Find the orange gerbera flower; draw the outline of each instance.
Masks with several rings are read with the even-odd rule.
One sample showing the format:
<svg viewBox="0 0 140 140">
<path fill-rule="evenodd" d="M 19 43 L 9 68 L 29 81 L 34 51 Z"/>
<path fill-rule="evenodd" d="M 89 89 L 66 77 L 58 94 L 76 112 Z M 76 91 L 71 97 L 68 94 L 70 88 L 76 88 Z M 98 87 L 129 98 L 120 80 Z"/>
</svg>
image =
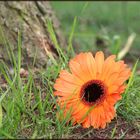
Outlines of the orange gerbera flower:
<svg viewBox="0 0 140 140">
<path fill-rule="evenodd" d="M 71 119 L 74 124 L 79 123 L 83 125 L 83 127 L 87 128 L 91 126 L 95 128 L 105 128 L 106 124 L 110 122 L 115 116 L 115 111 L 114 106 L 117 101 L 121 99 L 121 95 L 124 91 L 126 86 L 124 83 L 129 77 L 131 72 L 130 73 L 130 68 L 127 68 L 127 65 L 122 61 L 115 62 L 115 55 L 110 56 L 104 60 L 104 53 L 100 51 L 96 53 L 95 58 L 93 56 L 90 52 L 85 53 L 81 53 L 74 58 L 70 60 L 69 65 L 71 73 L 66 70 L 61 70 L 59 77 L 56 81 L 54 85 L 55 90 L 54 95 L 58 96 L 58 104 L 62 110 L 64 107 L 64 117 L 71 108 Z"/>
</svg>

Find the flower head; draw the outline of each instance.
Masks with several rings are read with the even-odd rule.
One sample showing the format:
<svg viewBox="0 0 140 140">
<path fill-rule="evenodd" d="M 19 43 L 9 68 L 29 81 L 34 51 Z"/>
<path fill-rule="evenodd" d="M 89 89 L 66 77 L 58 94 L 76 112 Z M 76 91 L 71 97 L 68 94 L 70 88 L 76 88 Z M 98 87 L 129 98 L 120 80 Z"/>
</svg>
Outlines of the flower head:
<svg viewBox="0 0 140 140">
<path fill-rule="evenodd" d="M 129 78 L 131 71 L 130 73 L 130 68 L 128 68 L 126 64 L 122 61 L 115 62 L 115 55 L 111 55 L 106 59 L 104 59 L 104 54 L 100 51 L 95 54 L 95 59 L 90 52 L 85 53 L 81 53 L 74 58 L 69 61 L 70 73 L 66 70 L 61 70 L 59 77 L 56 81 L 54 85 L 55 90 L 54 95 L 58 96 L 58 104 L 62 110 L 64 107 L 64 117 L 71 108 L 71 118 L 73 124 L 80 123 L 83 127 L 87 128 L 91 126 L 95 128 L 105 128 L 106 124 L 110 122 L 115 116 L 115 110 L 114 106 L 117 101 L 121 99 L 121 95 L 124 91 L 127 86 L 123 83 Z"/>
</svg>

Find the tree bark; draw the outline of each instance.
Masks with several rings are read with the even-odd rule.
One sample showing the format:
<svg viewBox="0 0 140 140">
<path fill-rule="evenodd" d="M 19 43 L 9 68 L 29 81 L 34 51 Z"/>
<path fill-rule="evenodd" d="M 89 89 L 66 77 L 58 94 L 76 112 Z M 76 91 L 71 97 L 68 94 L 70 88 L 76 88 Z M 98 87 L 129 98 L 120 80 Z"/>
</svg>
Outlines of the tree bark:
<svg viewBox="0 0 140 140">
<path fill-rule="evenodd" d="M 29 64 L 33 62 L 34 58 L 36 58 L 36 63 L 38 66 L 47 64 L 48 60 L 41 41 L 42 39 L 44 40 L 46 44 L 45 46 L 47 50 L 48 51 L 55 57 L 57 57 L 57 52 L 50 38 L 49 34 L 47 30 L 46 23 L 47 20 L 51 20 L 56 35 L 58 40 L 59 46 L 64 47 L 66 43 L 65 39 L 60 29 L 60 24 L 53 11 L 49 2 L 45 1 L 39 1 L 41 2 L 35 1 L 28 1 L 12 2 L 2 1 L 4 2 L 0 2 L 0 25 L 2 28 L 5 36 L 13 45 L 12 49 L 15 53 L 16 55 L 17 49 L 18 30 L 22 28 L 22 61 L 28 63 Z M 6 48 L 4 47 L 4 43 L 2 39 L 0 39 L 0 59 L 4 59 L 6 61 L 10 59 L 6 56 L 8 56 L 6 52 Z"/>
</svg>

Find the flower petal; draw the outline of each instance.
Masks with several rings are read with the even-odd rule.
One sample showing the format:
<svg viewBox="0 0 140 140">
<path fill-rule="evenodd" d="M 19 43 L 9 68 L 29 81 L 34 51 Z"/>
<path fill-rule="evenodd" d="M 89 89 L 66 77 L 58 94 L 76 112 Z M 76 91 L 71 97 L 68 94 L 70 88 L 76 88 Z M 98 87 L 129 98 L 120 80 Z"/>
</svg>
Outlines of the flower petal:
<svg viewBox="0 0 140 140">
<path fill-rule="evenodd" d="M 80 64 L 75 61 L 71 60 L 69 63 L 70 70 L 72 73 L 74 75 L 78 78 L 84 82 L 87 82 L 88 78 L 87 80 L 86 72 L 85 74 L 81 68 Z"/>
<path fill-rule="evenodd" d="M 94 58 L 93 58 L 91 53 L 81 53 L 78 55 L 73 59 L 71 60 L 74 61 L 79 64 L 79 66 L 77 70 L 80 71 L 82 71 L 83 74 L 79 76 L 85 81 L 83 82 L 86 82 L 93 79 L 94 77 L 92 76 L 96 75 L 94 73 L 96 72 L 92 70 L 97 70 L 95 68 L 95 63 Z M 91 68 L 92 66 L 92 69 Z"/>
<path fill-rule="evenodd" d="M 59 77 L 64 80 L 68 82 L 73 84 L 80 85 L 80 87 L 83 83 L 83 81 L 79 78 L 74 75 L 73 75 L 67 71 L 66 70 L 62 70 L 60 73 Z"/>
<path fill-rule="evenodd" d="M 102 51 L 100 51 L 96 53 L 95 56 L 95 60 L 97 68 L 97 74 L 101 74 L 103 69 L 104 59 L 104 55 Z"/>
<path fill-rule="evenodd" d="M 112 55 L 108 57 L 105 61 L 103 66 L 103 70 L 101 78 L 101 80 L 105 81 L 104 80 L 104 79 L 108 79 L 109 72 L 112 68 L 113 64 L 115 61 L 113 60 L 117 57 L 114 55 Z"/>
<path fill-rule="evenodd" d="M 60 79 L 59 77 L 57 80 L 56 78 L 56 83 L 54 84 L 54 88 L 59 91 L 68 93 L 72 93 L 76 91 L 76 90 L 80 88 L 78 85 L 72 84 Z"/>
<path fill-rule="evenodd" d="M 96 63 L 94 58 L 92 54 L 91 53 L 87 53 L 87 67 L 92 79 L 96 79 Z"/>
</svg>

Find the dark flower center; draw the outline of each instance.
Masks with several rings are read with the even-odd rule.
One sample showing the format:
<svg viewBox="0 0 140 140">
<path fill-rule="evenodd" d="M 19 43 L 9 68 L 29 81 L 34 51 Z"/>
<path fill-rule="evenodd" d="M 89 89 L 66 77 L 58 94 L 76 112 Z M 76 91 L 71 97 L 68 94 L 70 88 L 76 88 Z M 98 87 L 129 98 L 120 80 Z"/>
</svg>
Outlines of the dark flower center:
<svg viewBox="0 0 140 140">
<path fill-rule="evenodd" d="M 81 89 L 81 93 L 82 101 L 85 101 L 83 102 L 89 105 L 92 105 L 101 101 L 103 98 L 105 94 L 105 87 L 103 83 L 104 82 L 102 82 L 99 80 L 94 80 L 90 81 L 83 85 L 83 87 Z"/>
</svg>

